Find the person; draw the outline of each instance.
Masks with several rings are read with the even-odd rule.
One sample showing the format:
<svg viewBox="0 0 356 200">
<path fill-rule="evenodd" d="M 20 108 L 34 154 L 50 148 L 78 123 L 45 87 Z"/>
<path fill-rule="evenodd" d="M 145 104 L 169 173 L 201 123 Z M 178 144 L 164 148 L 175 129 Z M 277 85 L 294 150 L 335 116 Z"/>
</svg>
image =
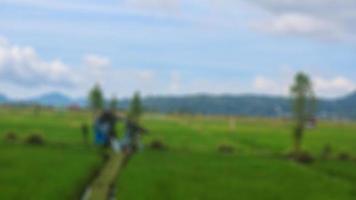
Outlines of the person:
<svg viewBox="0 0 356 200">
<path fill-rule="evenodd" d="M 137 151 L 140 147 L 140 136 L 145 133 L 147 133 L 147 130 L 141 127 L 136 121 L 129 118 L 127 120 L 126 118 L 125 129 L 125 135 L 123 140 L 121 143 L 121 148 L 124 152 L 129 153 L 131 153 Z"/>
<path fill-rule="evenodd" d="M 116 129 L 116 125 L 119 119 L 114 113 L 108 110 L 106 110 L 96 119 L 94 127 L 95 135 L 95 144 L 100 145 L 105 147 L 109 147 L 114 139 L 115 141 L 117 137 Z"/>
</svg>

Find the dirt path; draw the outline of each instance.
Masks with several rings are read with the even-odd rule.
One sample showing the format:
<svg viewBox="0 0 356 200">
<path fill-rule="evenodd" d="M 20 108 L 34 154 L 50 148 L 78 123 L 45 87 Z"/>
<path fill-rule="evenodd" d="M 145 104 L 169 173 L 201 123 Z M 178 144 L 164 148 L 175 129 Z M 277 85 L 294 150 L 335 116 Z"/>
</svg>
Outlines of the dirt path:
<svg viewBox="0 0 356 200">
<path fill-rule="evenodd" d="M 99 174 L 88 188 L 82 199 L 83 200 L 106 200 L 111 198 L 112 194 L 111 194 L 116 181 L 117 181 L 118 174 L 123 165 L 123 163 L 126 158 L 127 157 L 123 155 L 125 154 L 117 153 L 111 153 L 108 160 L 101 170 Z"/>
</svg>

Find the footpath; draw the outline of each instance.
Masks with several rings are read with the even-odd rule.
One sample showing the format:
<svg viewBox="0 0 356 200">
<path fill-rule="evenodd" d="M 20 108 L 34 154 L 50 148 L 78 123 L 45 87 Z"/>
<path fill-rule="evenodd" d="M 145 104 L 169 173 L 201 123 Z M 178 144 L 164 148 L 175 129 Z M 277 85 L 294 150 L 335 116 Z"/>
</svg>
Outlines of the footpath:
<svg viewBox="0 0 356 200">
<path fill-rule="evenodd" d="M 117 182 L 117 178 L 120 171 L 123 166 L 126 159 L 127 159 L 127 155 L 125 155 L 122 153 L 117 153 L 111 152 L 108 159 L 96 178 L 94 180 L 88 187 L 84 195 L 83 196 L 82 200 L 110 200 L 115 198 L 115 183 Z"/>
</svg>

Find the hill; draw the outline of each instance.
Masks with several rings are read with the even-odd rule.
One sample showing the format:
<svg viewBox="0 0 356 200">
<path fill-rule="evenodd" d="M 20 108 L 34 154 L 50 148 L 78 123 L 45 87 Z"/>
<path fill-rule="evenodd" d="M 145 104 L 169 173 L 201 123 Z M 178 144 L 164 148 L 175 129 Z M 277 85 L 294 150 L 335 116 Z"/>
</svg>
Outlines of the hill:
<svg viewBox="0 0 356 200">
<path fill-rule="evenodd" d="M 6 103 L 8 100 L 6 96 L 5 95 L 1 95 L 0 93 L 0 103 Z"/>
<path fill-rule="evenodd" d="M 47 94 L 41 95 L 41 96 L 25 100 L 27 102 L 34 103 L 46 106 L 56 106 L 60 107 L 67 106 L 73 103 L 73 100 L 70 98 L 62 94 L 58 93 L 49 93 Z"/>
</svg>

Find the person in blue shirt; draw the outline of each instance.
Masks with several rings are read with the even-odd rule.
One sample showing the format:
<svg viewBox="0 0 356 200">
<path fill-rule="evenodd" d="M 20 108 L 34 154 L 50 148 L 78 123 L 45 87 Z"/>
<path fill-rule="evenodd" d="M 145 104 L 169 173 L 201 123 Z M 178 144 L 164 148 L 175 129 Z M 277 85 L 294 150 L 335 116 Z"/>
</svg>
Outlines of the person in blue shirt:
<svg viewBox="0 0 356 200">
<path fill-rule="evenodd" d="M 95 144 L 107 147 L 111 145 L 110 144 L 111 140 L 115 140 L 117 138 L 116 125 L 119 119 L 114 113 L 108 110 L 106 111 L 105 111 L 101 114 L 99 116 L 96 120 L 94 125 L 95 139 Z"/>
</svg>

